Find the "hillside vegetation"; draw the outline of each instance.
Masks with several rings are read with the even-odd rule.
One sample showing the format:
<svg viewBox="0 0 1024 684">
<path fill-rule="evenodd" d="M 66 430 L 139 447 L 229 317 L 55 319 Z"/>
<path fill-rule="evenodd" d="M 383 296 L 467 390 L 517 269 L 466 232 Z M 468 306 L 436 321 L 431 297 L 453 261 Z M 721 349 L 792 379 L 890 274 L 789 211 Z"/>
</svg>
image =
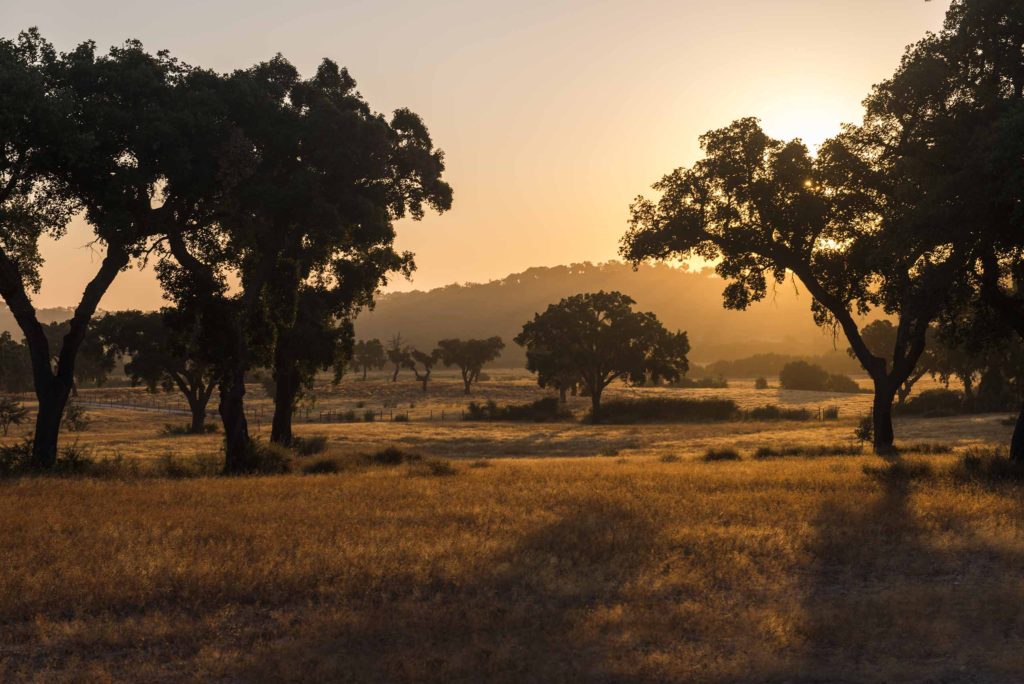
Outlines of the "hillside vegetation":
<svg viewBox="0 0 1024 684">
<path fill-rule="evenodd" d="M 432 290 L 382 295 L 375 309 L 362 314 L 356 321 L 357 337 L 387 339 L 398 332 L 411 344 L 427 349 L 444 337 L 486 337 L 494 334 L 511 341 L 527 320 L 561 298 L 583 292 L 619 291 L 635 299 L 639 310 L 654 312 L 669 329 L 682 329 L 688 333 L 692 348 L 692 361 L 703 363 L 770 352 L 791 355 L 823 355 L 835 350 L 831 335 L 815 326 L 810 311 L 811 296 L 790 282 L 780 287 L 765 301 L 754 304 L 745 312 L 723 309 L 721 293 L 726 283 L 710 270 L 697 271 L 660 264 L 640 266 L 637 270 L 618 261 L 595 265 L 590 262 L 566 266 L 538 267 L 484 284 L 455 284 Z M 522 365 L 525 358 L 521 348 L 510 344 L 496 364 L 508 367 Z"/>
</svg>

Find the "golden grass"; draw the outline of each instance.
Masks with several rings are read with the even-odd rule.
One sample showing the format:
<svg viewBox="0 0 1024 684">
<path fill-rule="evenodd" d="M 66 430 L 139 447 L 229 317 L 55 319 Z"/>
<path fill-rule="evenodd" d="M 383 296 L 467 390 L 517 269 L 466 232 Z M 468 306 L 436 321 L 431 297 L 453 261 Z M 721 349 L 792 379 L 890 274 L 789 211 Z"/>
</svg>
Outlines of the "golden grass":
<svg viewBox="0 0 1024 684">
<path fill-rule="evenodd" d="M 52 681 L 637 681 L 1013 681 L 1024 669 L 1024 507 L 1019 490 L 957 486 L 948 478 L 885 483 L 861 473 L 861 464 L 884 465 L 868 457 L 716 463 L 597 459 L 494 460 L 488 469 L 459 464 L 454 477 L 413 476 L 408 465 L 310 477 L 127 481 L 24 479 L 0 484 L 4 540 L 0 550 L 0 679 Z M 937 473 L 956 457 L 928 457 Z"/>
<path fill-rule="evenodd" d="M 840 421 L 616 426 L 440 422 L 414 418 L 410 423 L 300 424 L 298 435 L 326 434 L 328 450 L 297 465 L 331 458 L 344 466 L 340 474 L 223 479 L 90 479 L 26 478 L 0 482 L 0 681 L 151 681 L 558 682 L 1015 681 L 1024 670 L 1024 496 L 1012 486 L 965 485 L 946 475 L 959 455 L 908 456 L 911 466 L 895 472 L 875 456 L 751 460 L 756 448 L 849 444 L 858 410 L 844 407 Z M 90 430 L 63 438 L 87 448 L 95 459 L 215 459 L 221 436 L 167 437 L 160 428 L 183 417 L 95 408 Z M 1011 430 L 994 415 L 935 420 L 903 419 L 896 424 L 901 443 L 940 441 L 958 446 L 1003 443 Z M 346 382 L 323 399 L 347 407 L 363 392 L 379 392 L 428 412 L 466 401 L 444 382 L 425 400 L 406 384 Z M 424 455 L 424 461 L 393 467 L 368 467 L 353 455 L 392 445 Z M 504 402 L 532 400 L 538 393 L 517 375 L 485 387 Z M 760 398 L 748 387 L 716 392 L 749 403 L 829 403 L 828 396 Z M 708 449 L 739 450 L 743 461 L 703 463 Z"/>
</svg>

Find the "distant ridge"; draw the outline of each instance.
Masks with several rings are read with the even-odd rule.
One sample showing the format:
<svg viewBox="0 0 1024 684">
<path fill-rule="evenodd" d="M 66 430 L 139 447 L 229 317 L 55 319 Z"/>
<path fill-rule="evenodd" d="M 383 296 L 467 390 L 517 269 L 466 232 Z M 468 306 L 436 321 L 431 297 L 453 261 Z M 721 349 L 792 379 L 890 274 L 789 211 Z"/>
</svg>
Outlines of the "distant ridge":
<svg viewBox="0 0 1024 684">
<path fill-rule="evenodd" d="M 70 308 L 56 307 L 58 308 L 49 308 L 37 309 L 37 314 L 41 323 L 62 322 L 71 318 L 74 314 L 74 310 Z M 5 305 L 0 304 L 0 332 L 8 332 L 17 340 L 22 339 L 23 335 L 13 315 Z"/>
<path fill-rule="evenodd" d="M 432 348 L 437 340 L 447 337 L 483 337 L 498 334 L 508 345 L 498 365 L 519 367 L 525 359 L 521 349 L 510 341 L 533 315 L 567 295 L 600 290 L 618 290 L 635 298 L 639 309 L 655 312 L 669 328 L 687 330 L 692 344 L 691 360 L 702 363 L 739 358 L 756 353 L 769 352 L 793 355 L 815 355 L 846 347 L 845 338 L 834 345 L 831 334 L 815 326 L 810 309 L 811 297 L 800 286 L 787 282 L 743 313 L 723 309 L 721 293 L 726 283 L 711 270 L 697 271 L 660 264 L 642 266 L 635 272 L 630 265 L 615 261 L 599 264 L 587 262 L 563 266 L 534 268 L 483 284 L 451 285 L 430 290 L 388 294 L 380 297 L 375 310 L 362 313 L 355 323 L 358 338 L 380 338 L 386 342 L 395 332 L 417 347 Z"/>
</svg>

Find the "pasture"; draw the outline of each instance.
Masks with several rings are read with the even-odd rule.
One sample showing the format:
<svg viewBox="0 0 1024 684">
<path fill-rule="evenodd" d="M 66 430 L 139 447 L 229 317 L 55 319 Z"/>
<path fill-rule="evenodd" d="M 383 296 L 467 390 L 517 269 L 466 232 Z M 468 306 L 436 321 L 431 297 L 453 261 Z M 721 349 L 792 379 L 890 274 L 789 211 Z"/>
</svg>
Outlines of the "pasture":
<svg viewBox="0 0 1024 684">
<path fill-rule="evenodd" d="M 1017 607 L 1024 596 L 1024 503 L 1015 484 L 962 478 L 962 450 L 1005 441 L 1009 431 L 998 416 L 902 420 L 896 425 L 900 443 L 953 446 L 952 454 L 905 453 L 892 463 L 871 455 L 753 459 L 756 448 L 852 444 L 852 430 L 868 396 L 756 391 L 741 382 L 726 390 L 618 389 L 614 392 L 730 396 L 745 404 L 840 405 L 840 420 L 620 425 L 439 422 L 439 410 L 454 412 L 467 402 L 453 378 L 440 377 L 425 399 L 415 384 L 375 378 L 319 388 L 317 404 L 344 408 L 376 395 L 411 411 L 409 422 L 298 424 L 298 434 L 327 436 L 325 453 L 294 459 L 296 474 L 260 477 L 150 477 L 123 464 L 197 460 L 215 470 L 220 437 L 162 435 L 165 413 L 91 408 L 89 430 L 67 435 L 95 459 L 118 459 L 120 465 L 105 476 L 21 478 L 0 482 L 0 588 L 0 678 L 46 681 L 579 681 L 1005 681 L 1024 669 L 1024 625 Z M 523 374 L 497 372 L 473 398 L 510 402 L 540 395 Z M 421 455 L 422 461 L 388 466 L 369 464 L 355 455 L 390 446 Z M 301 475 L 303 462 L 335 458 L 340 473 Z M 703 462 L 707 449 L 735 448 L 742 461 Z M 249 390 L 256 408 L 263 401 L 256 386 Z"/>
</svg>

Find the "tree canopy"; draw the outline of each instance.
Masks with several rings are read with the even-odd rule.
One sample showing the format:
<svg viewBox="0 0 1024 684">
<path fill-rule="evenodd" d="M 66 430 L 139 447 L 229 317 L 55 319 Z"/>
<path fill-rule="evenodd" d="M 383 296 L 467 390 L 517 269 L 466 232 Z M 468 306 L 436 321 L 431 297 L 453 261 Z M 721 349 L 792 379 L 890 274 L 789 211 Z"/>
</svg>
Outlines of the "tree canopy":
<svg viewBox="0 0 1024 684">
<path fill-rule="evenodd" d="M 456 366 L 460 369 L 465 394 L 470 394 L 472 384 L 478 381 L 483 367 L 488 363 L 498 358 L 505 346 L 501 338 L 496 336 L 484 339 L 471 339 L 463 340 L 455 338 L 444 339 L 437 342 L 441 360 L 446 367 Z"/>
</svg>

